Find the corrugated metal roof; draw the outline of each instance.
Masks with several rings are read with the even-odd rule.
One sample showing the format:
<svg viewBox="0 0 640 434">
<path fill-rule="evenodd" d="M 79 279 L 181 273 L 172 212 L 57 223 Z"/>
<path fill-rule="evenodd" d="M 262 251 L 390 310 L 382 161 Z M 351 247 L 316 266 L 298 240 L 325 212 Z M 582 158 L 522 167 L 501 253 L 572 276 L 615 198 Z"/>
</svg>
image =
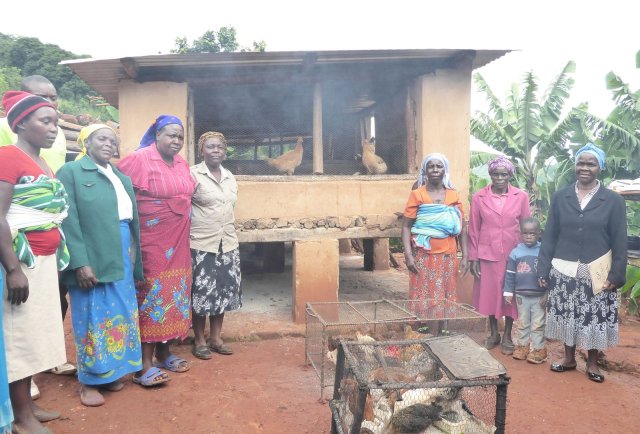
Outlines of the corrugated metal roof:
<svg viewBox="0 0 640 434">
<path fill-rule="evenodd" d="M 143 81 L 188 81 L 195 77 L 201 77 L 203 73 L 215 71 L 219 73 L 232 69 L 234 76 L 243 71 L 254 76 L 273 70 L 278 70 L 280 74 L 297 73 L 301 70 L 317 68 L 333 68 L 333 70 L 362 63 L 383 65 L 393 67 L 395 63 L 399 66 L 407 63 L 432 62 L 436 64 L 454 62 L 458 59 L 473 55 L 472 65 L 474 69 L 483 66 L 512 50 L 465 50 L 443 49 L 425 49 L 423 50 L 380 50 L 261 52 L 176 54 L 156 55 L 109 59 L 79 59 L 60 62 L 67 65 L 79 76 L 106 99 L 111 105 L 118 106 L 118 84 L 120 80 L 135 77 Z"/>
</svg>

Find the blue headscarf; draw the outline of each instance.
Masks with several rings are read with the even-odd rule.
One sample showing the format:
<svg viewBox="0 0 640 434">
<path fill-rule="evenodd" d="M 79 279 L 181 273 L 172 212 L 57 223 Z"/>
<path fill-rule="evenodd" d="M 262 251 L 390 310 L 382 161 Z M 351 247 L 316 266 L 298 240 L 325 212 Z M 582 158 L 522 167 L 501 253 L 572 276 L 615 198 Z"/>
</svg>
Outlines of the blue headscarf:
<svg viewBox="0 0 640 434">
<path fill-rule="evenodd" d="M 155 121 L 148 129 L 143 136 L 140 142 L 138 149 L 146 148 L 155 142 L 156 138 L 156 133 L 160 130 L 167 125 L 172 124 L 176 124 L 181 126 L 184 128 L 182 123 L 180 119 L 174 116 L 170 115 L 160 115 Z"/>
<path fill-rule="evenodd" d="M 591 143 L 587 143 L 586 145 L 581 148 L 576 152 L 575 156 L 576 162 L 580 155 L 584 153 L 588 153 L 594 155 L 597 159 L 599 164 L 600 170 L 604 170 L 605 167 L 606 155 L 604 151 Z"/>
<path fill-rule="evenodd" d="M 426 156 L 423 160 L 421 166 L 419 176 L 417 182 L 418 187 L 423 185 L 427 170 L 427 164 L 432 160 L 438 160 L 442 162 L 444 166 L 444 171 L 443 184 L 446 188 L 451 189 L 455 189 L 450 179 L 449 168 L 449 163 L 447 158 L 443 154 L 439 153 L 431 153 Z"/>
</svg>

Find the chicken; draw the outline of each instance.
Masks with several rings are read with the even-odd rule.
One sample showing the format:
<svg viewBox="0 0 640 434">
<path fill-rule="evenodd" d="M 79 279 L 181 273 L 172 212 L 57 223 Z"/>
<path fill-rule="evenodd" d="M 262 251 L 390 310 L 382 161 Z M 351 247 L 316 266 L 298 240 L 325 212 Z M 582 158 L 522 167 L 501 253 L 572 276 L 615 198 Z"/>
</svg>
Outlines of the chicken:
<svg viewBox="0 0 640 434">
<path fill-rule="evenodd" d="M 442 411 L 442 407 L 435 405 L 415 404 L 396 412 L 390 419 L 386 430 L 386 434 L 406 434 L 421 433 L 434 422 L 441 419 L 440 415 Z"/>
<path fill-rule="evenodd" d="M 375 154 L 373 146 L 373 138 L 372 141 L 364 140 L 362 144 L 363 149 L 362 158 L 362 162 L 366 169 L 369 174 L 383 174 L 387 172 L 387 166 L 385 162 L 382 158 Z"/>
<path fill-rule="evenodd" d="M 269 158 L 265 160 L 269 166 L 273 167 L 281 173 L 285 173 L 292 176 L 296 168 L 301 164 L 303 156 L 303 149 L 302 145 L 303 141 L 303 137 L 298 137 L 295 149 L 287 152 L 275 158 Z"/>
</svg>

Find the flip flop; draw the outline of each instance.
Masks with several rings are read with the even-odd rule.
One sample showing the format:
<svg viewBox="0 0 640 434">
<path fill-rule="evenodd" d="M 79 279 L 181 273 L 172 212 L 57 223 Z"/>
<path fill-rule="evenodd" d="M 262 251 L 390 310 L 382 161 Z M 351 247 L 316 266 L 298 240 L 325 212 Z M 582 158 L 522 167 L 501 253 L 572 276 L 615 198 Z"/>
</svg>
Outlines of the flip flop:
<svg viewBox="0 0 640 434">
<path fill-rule="evenodd" d="M 171 353 L 164 361 L 157 360 L 154 364 L 155 367 L 163 368 L 173 372 L 180 373 L 186 372 L 191 368 L 188 361 L 177 356 Z"/>
<path fill-rule="evenodd" d="M 105 400 L 101 393 L 94 387 L 83 385 L 81 385 L 80 390 L 80 399 L 82 404 L 88 407 L 95 407 L 102 406 L 105 402 Z"/>
<path fill-rule="evenodd" d="M 211 351 L 218 353 L 222 355 L 231 355 L 233 354 L 233 350 L 229 347 L 223 344 L 219 345 L 214 345 L 210 340 L 208 342 L 208 346 Z"/>
<path fill-rule="evenodd" d="M 133 382 L 140 385 L 144 387 L 151 387 L 165 383 L 171 379 L 169 377 L 156 379 L 159 375 L 165 373 L 157 367 L 150 367 L 145 373 L 138 377 L 134 375 L 132 379 Z"/>
<path fill-rule="evenodd" d="M 210 348 L 206 345 L 195 345 L 195 343 L 192 347 L 192 354 L 196 357 L 203 360 L 208 360 L 212 358 L 212 354 Z"/>
</svg>

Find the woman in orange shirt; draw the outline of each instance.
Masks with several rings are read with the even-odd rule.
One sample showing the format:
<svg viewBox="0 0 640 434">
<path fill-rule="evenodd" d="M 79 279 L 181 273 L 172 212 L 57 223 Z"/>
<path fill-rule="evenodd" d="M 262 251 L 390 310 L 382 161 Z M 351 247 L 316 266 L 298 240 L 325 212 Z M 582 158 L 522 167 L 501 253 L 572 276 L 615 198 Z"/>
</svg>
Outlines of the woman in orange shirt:
<svg viewBox="0 0 640 434">
<path fill-rule="evenodd" d="M 410 194 L 404 214 L 402 233 L 402 239 L 407 267 L 410 272 L 410 299 L 424 301 L 417 306 L 418 311 L 425 313 L 429 309 L 430 314 L 434 314 L 432 307 L 440 305 L 442 300 L 456 301 L 455 289 L 458 273 L 464 274 L 468 270 L 467 255 L 466 228 L 462 206 L 457 192 L 450 181 L 448 160 L 443 154 L 434 153 L 428 155 L 422 162 L 419 178 Z M 461 259 L 457 257 L 458 235 L 462 235 L 460 239 Z"/>
</svg>

